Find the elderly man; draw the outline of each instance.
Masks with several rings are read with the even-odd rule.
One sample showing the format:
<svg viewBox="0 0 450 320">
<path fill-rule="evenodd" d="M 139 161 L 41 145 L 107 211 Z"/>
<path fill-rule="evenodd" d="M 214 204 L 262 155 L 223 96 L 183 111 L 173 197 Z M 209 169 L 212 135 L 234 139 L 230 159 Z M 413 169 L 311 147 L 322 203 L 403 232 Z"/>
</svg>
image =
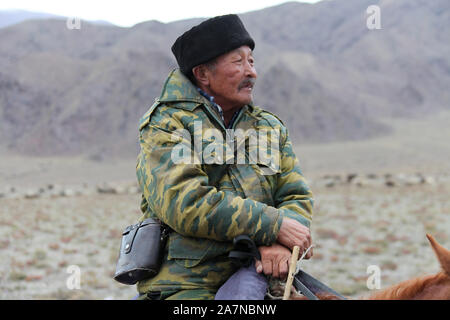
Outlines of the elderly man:
<svg viewBox="0 0 450 320">
<path fill-rule="evenodd" d="M 227 255 L 233 248 L 233 238 L 246 234 L 258 247 L 262 259 L 245 271 L 251 276 L 258 275 L 258 281 L 270 276 L 282 279 L 286 277 L 292 248 L 297 245 L 303 251 L 311 245 L 309 227 L 312 216 L 312 194 L 301 172 L 285 126 L 276 116 L 254 105 L 252 93 L 257 76 L 253 54 L 255 44 L 237 15 L 227 15 L 208 19 L 180 36 L 171 47 L 180 68 L 172 71 L 165 82 L 160 96 L 140 121 L 140 153 L 138 157 L 137 176 L 143 193 L 141 207 L 144 219 L 150 217 L 159 219 L 171 228 L 160 272 L 154 277 L 138 282 L 137 287 L 142 299 L 213 299 L 219 289 L 238 270 Z M 252 148 L 267 148 L 263 140 L 276 147 L 269 154 L 278 161 L 265 161 L 260 157 L 255 157 Z M 179 160 L 180 151 L 187 149 L 190 155 Z M 306 258 L 312 255 L 311 250 Z"/>
</svg>

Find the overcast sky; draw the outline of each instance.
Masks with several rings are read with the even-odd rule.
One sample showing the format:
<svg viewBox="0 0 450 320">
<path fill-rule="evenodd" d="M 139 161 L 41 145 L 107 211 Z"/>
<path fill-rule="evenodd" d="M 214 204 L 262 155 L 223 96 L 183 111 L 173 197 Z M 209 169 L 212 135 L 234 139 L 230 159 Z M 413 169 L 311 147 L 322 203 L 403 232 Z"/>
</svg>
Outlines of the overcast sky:
<svg viewBox="0 0 450 320">
<path fill-rule="evenodd" d="M 288 0 L 224 0 L 220 1 L 212 0 L 181 0 L 177 1 L 173 0 L 102 0 L 1 0 L 0 5 L 0 10 L 11 9 L 21 9 L 31 11 L 45 12 L 70 17 L 77 17 L 83 20 L 105 20 L 120 26 L 128 27 L 140 22 L 150 20 L 158 20 L 162 22 L 168 22 L 190 18 L 199 17 L 208 17 L 231 13 L 241 13 L 256 10 L 286 2 Z M 314 3 L 321 0 L 305 0 L 297 2 L 303 2 Z"/>
</svg>

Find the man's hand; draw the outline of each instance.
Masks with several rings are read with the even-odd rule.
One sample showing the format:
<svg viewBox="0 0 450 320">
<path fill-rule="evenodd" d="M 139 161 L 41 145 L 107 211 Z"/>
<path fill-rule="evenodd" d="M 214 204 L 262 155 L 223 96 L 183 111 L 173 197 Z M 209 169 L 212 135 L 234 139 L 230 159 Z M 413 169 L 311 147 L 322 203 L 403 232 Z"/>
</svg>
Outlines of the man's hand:
<svg viewBox="0 0 450 320">
<path fill-rule="evenodd" d="M 277 241 L 281 244 L 292 250 L 294 246 L 299 246 L 301 254 L 309 248 L 312 242 L 309 228 L 308 228 L 297 221 L 290 218 L 284 218 L 279 231 Z M 313 254 L 312 247 L 306 255 L 305 259 L 311 258 Z"/>
<path fill-rule="evenodd" d="M 261 255 L 262 261 L 257 260 L 255 264 L 256 269 L 257 273 L 264 272 L 265 275 L 271 275 L 276 278 L 279 278 L 283 280 L 286 279 L 288 273 L 289 267 L 289 263 L 291 256 L 291 251 L 287 248 L 277 243 L 270 246 L 261 246 L 258 248 Z"/>
</svg>

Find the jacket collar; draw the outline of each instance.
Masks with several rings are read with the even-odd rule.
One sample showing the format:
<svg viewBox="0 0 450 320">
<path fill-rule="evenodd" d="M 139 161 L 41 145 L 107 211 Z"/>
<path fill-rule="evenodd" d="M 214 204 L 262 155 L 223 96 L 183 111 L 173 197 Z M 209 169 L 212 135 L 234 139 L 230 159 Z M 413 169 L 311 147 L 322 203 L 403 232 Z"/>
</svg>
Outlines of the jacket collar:
<svg viewBox="0 0 450 320">
<path fill-rule="evenodd" d="M 164 84 L 159 100 L 161 102 L 192 102 L 197 104 L 201 104 L 207 101 L 197 90 L 195 86 L 186 76 L 181 73 L 179 69 L 174 69 L 169 75 L 167 79 Z"/>
</svg>

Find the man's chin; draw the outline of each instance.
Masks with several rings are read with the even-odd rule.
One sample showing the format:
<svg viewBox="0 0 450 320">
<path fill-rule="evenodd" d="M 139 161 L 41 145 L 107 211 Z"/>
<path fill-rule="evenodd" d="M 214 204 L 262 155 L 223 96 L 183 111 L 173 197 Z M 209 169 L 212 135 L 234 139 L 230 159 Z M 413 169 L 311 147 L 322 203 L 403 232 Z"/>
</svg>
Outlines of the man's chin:
<svg viewBox="0 0 450 320">
<path fill-rule="evenodd" d="M 253 100 L 253 95 L 251 94 L 248 95 L 246 95 L 240 99 L 240 103 L 241 101 L 242 105 L 245 105 L 250 104 Z"/>
<path fill-rule="evenodd" d="M 240 108 L 253 102 L 253 95 L 251 94 L 241 94 L 239 95 L 234 97 L 232 104 L 236 107 Z"/>
</svg>

